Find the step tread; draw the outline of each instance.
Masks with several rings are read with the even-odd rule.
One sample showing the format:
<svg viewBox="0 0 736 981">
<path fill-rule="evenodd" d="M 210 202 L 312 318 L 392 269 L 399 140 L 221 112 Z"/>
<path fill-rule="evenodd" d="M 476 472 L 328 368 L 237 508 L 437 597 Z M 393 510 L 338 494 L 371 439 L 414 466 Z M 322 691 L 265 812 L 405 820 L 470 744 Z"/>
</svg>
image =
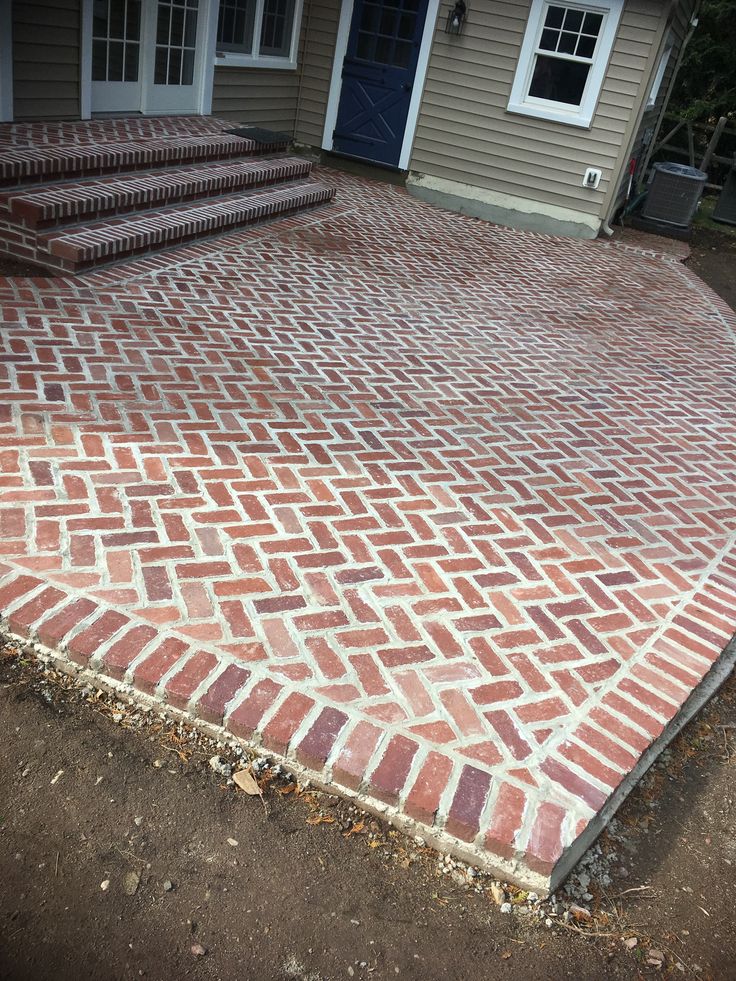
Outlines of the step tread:
<svg viewBox="0 0 736 981">
<path fill-rule="evenodd" d="M 55 230 L 38 236 L 39 245 L 52 255 L 79 263 L 110 260 L 133 251 L 165 247 L 167 243 L 227 229 L 242 224 L 331 200 L 335 189 L 317 180 L 308 179 L 271 188 L 225 196 L 194 205 L 190 203 L 156 211 L 115 216 L 67 231 Z"/>
<path fill-rule="evenodd" d="M 43 222 L 80 219 L 118 208 L 155 207 L 187 197 L 226 193 L 258 183 L 289 180 L 310 174 L 311 163 L 303 157 L 276 157 L 211 164 L 200 164 L 184 169 L 172 169 L 108 176 L 38 188 L 16 190 L 7 194 L 5 199 L 13 217 L 33 225 Z"/>
<path fill-rule="evenodd" d="M 250 154 L 278 151 L 286 147 L 282 144 L 266 147 L 251 140 L 226 134 L 170 138 L 156 138 L 127 142 L 112 142 L 46 147 L 31 146 L 0 150 L 0 182 L 7 183 L 14 180 L 52 178 L 64 174 L 138 166 L 181 162 L 187 160 L 215 158 L 219 156 L 246 156 Z"/>
</svg>

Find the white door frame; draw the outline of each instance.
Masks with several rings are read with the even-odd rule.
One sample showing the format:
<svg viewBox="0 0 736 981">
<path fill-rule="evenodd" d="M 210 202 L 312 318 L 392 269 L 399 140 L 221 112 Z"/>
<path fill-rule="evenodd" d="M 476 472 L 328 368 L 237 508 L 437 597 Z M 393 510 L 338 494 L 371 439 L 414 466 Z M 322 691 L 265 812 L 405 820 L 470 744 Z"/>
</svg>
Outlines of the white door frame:
<svg viewBox="0 0 736 981">
<path fill-rule="evenodd" d="M 198 32 L 198 48 L 195 64 L 197 75 L 195 104 L 193 108 L 178 110 L 179 114 L 194 114 L 207 115 L 211 113 L 219 0 L 200 0 L 200 16 Z M 157 0 L 143 0 L 140 68 L 141 76 L 141 106 L 136 109 L 130 109 L 131 113 L 140 113 L 144 115 L 177 115 L 177 110 L 157 110 L 150 107 L 152 86 L 153 52 L 155 45 L 155 21 L 154 16 Z M 80 59 L 80 115 L 82 119 L 90 118 L 93 110 L 91 102 L 92 80 L 91 76 L 92 48 L 93 0 L 82 0 L 82 33 Z M 148 31 L 148 39 L 144 37 L 143 31 Z"/>
<path fill-rule="evenodd" d="M 0 121 L 12 122 L 13 118 L 13 51 L 12 28 L 12 3 L 4 3 L 0 1 Z"/>
<path fill-rule="evenodd" d="M 435 32 L 440 0 L 429 0 L 406 123 L 398 165 L 399 170 L 408 170 L 426 78 L 430 54 Z M 323 135 L 322 148 L 328 151 L 333 150 L 333 134 L 336 126 L 342 85 L 342 74 L 354 9 L 354 0 L 343 0 L 341 7 Z"/>
</svg>

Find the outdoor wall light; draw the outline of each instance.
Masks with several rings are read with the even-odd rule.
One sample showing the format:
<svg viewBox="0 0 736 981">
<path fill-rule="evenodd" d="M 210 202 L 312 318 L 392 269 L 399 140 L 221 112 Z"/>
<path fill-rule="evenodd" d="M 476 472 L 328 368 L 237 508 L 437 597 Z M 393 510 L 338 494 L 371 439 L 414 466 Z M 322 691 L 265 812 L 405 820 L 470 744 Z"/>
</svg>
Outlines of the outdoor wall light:
<svg viewBox="0 0 736 981">
<path fill-rule="evenodd" d="M 445 30 L 446 33 L 453 35 L 459 35 L 461 31 L 466 18 L 467 8 L 464 0 L 456 0 L 453 8 L 448 13 Z"/>
</svg>

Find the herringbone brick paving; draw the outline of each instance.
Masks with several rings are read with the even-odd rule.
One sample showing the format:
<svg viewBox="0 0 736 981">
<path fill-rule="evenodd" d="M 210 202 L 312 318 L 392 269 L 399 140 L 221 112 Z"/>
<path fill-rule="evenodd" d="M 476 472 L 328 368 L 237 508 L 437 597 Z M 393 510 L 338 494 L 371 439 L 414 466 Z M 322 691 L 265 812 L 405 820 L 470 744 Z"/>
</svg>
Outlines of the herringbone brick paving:
<svg viewBox="0 0 736 981">
<path fill-rule="evenodd" d="M 340 202 L 326 214 L 308 215 L 74 280 L 0 280 L 3 333 L 0 420 L 0 604 L 13 630 L 67 651 L 69 657 L 299 761 L 332 782 L 427 825 L 523 878 L 528 870 L 547 878 L 718 660 L 736 622 L 736 409 L 726 390 L 734 373 L 733 318 L 682 265 L 620 247 L 513 232 L 428 207 L 393 187 L 331 173 Z"/>
</svg>

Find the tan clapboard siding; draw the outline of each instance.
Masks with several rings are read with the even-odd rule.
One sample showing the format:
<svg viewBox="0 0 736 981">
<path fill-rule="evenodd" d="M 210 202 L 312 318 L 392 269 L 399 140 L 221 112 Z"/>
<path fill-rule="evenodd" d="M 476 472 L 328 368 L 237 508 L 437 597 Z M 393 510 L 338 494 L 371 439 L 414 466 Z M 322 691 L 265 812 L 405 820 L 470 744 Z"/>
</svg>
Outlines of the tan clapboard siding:
<svg viewBox="0 0 736 981">
<path fill-rule="evenodd" d="M 287 132 L 300 142 L 321 145 L 339 14 L 339 0 L 305 0 L 302 19 L 298 66 L 294 71 L 276 70 L 248 67 L 215 66 L 212 113 L 230 119 L 259 125 Z"/>
<path fill-rule="evenodd" d="M 304 29 L 303 52 L 295 137 L 297 141 L 320 147 L 322 141 L 340 10 L 340 0 L 307 0 L 304 13 Z"/>
<path fill-rule="evenodd" d="M 235 121 L 257 125 L 293 134 L 298 90 L 298 71 L 216 66 L 214 74 L 212 111 L 214 115 Z"/>
<path fill-rule="evenodd" d="M 78 118 L 80 113 L 80 56 L 81 0 L 50 0 L 46 3 L 13 0 L 13 71 L 14 117 L 18 120 Z"/>
<path fill-rule="evenodd" d="M 616 164 L 616 160 L 643 81 L 652 44 L 657 43 L 661 32 L 662 0 L 627 0 L 593 123 L 589 130 L 506 112 L 530 4 L 527 0 L 478 0 L 471 7 L 463 35 L 451 38 L 445 34 L 443 17 L 438 20 L 410 166 L 413 171 L 598 215 Z M 580 185 L 587 165 L 601 168 L 604 176 L 597 191 L 584 190 Z"/>
</svg>

